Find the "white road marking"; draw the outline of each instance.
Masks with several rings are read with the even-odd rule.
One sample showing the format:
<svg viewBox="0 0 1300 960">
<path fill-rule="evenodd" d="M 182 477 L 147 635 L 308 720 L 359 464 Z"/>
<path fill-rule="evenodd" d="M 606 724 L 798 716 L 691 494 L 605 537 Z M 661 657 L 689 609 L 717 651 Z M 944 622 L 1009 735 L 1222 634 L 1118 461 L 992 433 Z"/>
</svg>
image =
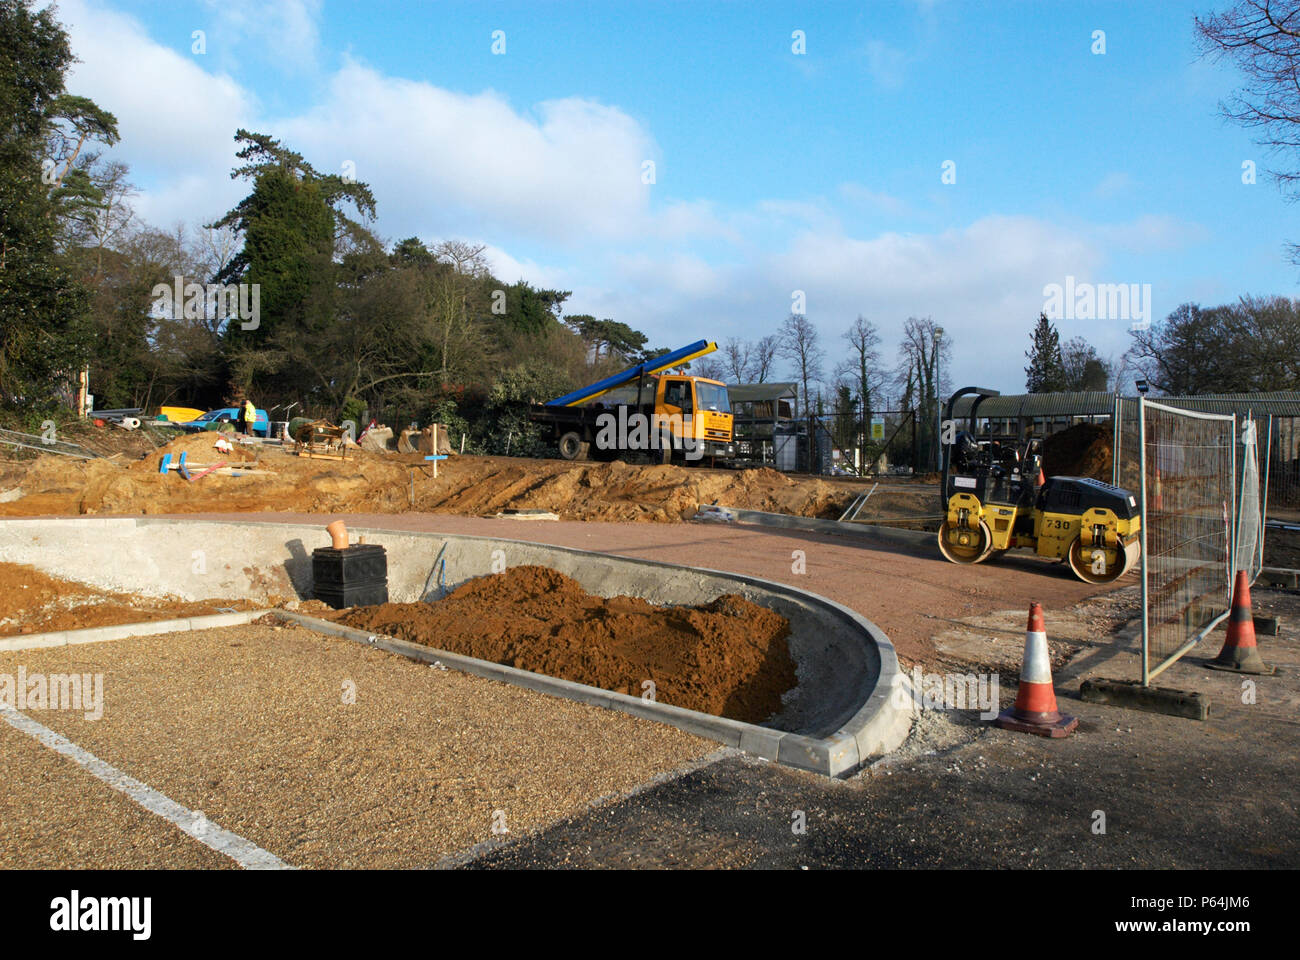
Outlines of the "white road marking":
<svg viewBox="0 0 1300 960">
<path fill-rule="evenodd" d="M 79 764 L 104 783 L 125 794 L 142 807 L 172 823 L 185 833 L 206 846 L 234 860 L 244 869 L 294 869 L 275 856 L 242 837 L 216 826 L 201 813 L 182 806 L 158 791 L 124 773 L 57 733 L 6 704 L 0 704 L 0 716 L 13 727 Z"/>
</svg>

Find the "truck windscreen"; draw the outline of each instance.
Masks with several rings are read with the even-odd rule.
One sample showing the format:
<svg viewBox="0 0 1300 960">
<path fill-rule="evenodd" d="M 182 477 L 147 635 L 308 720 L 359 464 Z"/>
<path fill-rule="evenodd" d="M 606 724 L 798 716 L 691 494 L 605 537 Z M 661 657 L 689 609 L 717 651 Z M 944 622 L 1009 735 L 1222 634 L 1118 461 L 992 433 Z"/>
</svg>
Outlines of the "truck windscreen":
<svg viewBox="0 0 1300 960">
<path fill-rule="evenodd" d="M 729 399 L 726 387 L 701 381 L 696 381 L 696 390 L 699 409 L 704 410 L 714 410 L 725 413 L 730 413 Z"/>
</svg>

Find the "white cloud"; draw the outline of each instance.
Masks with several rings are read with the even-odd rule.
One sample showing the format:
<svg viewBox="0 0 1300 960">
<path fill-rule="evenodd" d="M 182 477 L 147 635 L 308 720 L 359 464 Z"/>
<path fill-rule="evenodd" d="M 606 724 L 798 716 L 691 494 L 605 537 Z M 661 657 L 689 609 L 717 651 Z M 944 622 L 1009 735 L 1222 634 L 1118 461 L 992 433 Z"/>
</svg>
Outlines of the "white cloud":
<svg viewBox="0 0 1300 960">
<path fill-rule="evenodd" d="M 849 202 L 889 216 L 903 216 L 911 211 L 906 202 L 887 193 L 876 191 L 857 183 L 847 182 L 840 185 L 838 191 L 841 197 Z"/>
<path fill-rule="evenodd" d="M 986 217 L 964 228 L 929 234 L 888 233 L 862 239 L 839 232 L 805 229 L 794 235 L 784 250 L 738 264 L 716 266 L 688 256 L 620 258 L 603 294 L 575 293 L 574 312 L 600 312 L 644 330 L 654 342 L 674 345 L 701 337 L 720 339 L 734 335 L 751 339 L 775 332 L 790 311 L 792 290 L 805 291 L 809 318 L 818 326 L 828 352 L 828 376 L 838 354 L 838 336 L 860 312 L 878 324 L 882 333 L 886 363 L 892 366 L 893 351 L 907 316 L 933 316 L 954 339 L 953 379 L 1013 390 L 1024 381 L 1020 356 L 1026 333 L 1043 305 L 1042 286 L 1068 274 L 1087 278 L 1104 260 L 1099 248 L 1052 224 L 1029 217 Z M 1089 332 L 1103 353 L 1111 347 L 1108 331 L 1062 331 L 1063 336 Z M 1122 340 L 1124 331 L 1117 326 L 1115 342 Z"/>
<path fill-rule="evenodd" d="M 318 23 L 321 10 L 321 0 L 203 0 L 211 15 L 208 54 L 228 69 L 233 65 L 251 60 L 249 47 L 255 47 L 258 61 L 302 70 L 316 68 L 319 49 Z"/>
<path fill-rule="evenodd" d="M 1209 231 L 1202 225 L 1163 215 L 1143 215 L 1130 222 L 1093 227 L 1092 232 L 1098 241 L 1114 249 L 1140 253 L 1175 250 L 1180 248 L 1205 242 L 1210 236 Z"/>
<path fill-rule="evenodd" d="M 80 61 L 70 69 L 67 85 L 70 92 L 89 96 L 117 117 L 121 141 L 112 154 L 131 165 L 134 178 L 143 188 L 137 206 L 141 217 L 165 225 L 179 219 L 194 221 L 223 213 L 242 192 L 228 178 L 234 158 L 233 133 L 255 113 L 255 98 L 227 75 L 208 73 L 195 57 L 184 55 L 152 41 L 136 19 L 80 0 L 63 0 L 58 15 L 70 34 L 72 48 Z"/>
<path fill-rule="evenodd" d="M 675 205 L 659 225 L 649 219 L 650 186 L 642 183 L 642 163 L 657 159 L 658 150 L 643 126 L 617 108 L 577 96 L 546 101 L 529 111 L 516 109 L 497 93 L 462 94 L 421 82 L 390 77 L 352 61 L 332 75 L 317 106 L 297 116 L 268 118 L 260 114 L 254 96 L 231 77 L 204 69 L 216 61 L 177 52 L 153 40 L 136 19 L 81 0 L 69 0 L 60 11 L 80 60 L 70 75 L 69 89 L 92 94 L 99 104 L 117 115 L 122 141 L 114 155 L 130 163 L 141 186 L 140 214 L 159 222 L 204 219 L 224 212 L 242 193 L 243 185 L 228 180 L 234 157 L 233 133 L 240 126 L 269 133 L 305 155 L 318 169 L 336 171 L 349 159 L 376 194 L 384 231 L 392 236 L 416 233 L 489 237 L 507 233 L 575 244 L 594 237 L 630 237 L 661 230 L 675 236 L 701 230 L 719 233 L 705 205 Z M 258 24 L 241 2 L 225 14 L 232 30 L 256 30 L 271 40 L 279 30 L 314 31 L 313 4 L 293 4 L 270 21 Z"/>
<path fill-rule="evenodd" d="M 892 47 L 879 40 L 871 40 L 865 46 L 863 51 L 867 62 L 868 71 L 877 84 L 888 89 L 896 89 L 902 86 L 907 57 L 902 51 Z"/>
<path fill-rule="evenodd" d="M 523 278 L 536 287 L 551 289 L 570 289 L 574 278 L 569 270 L 541 264 L 529 258 L 517 258 L 501 248 L 488 244 L 483 252 L 494 277 L 510 285 Z"/>
<path fill-rule="evenodd" d="M 575 243 L 593 234 L 603 237 L 626 235 L 642 229 L 650 188 L 641 181 L 642 162 L 655 158 L 656 150 L 647 132 L 624 112 L 588 99 L 569 98 L 540 102 L 532 115 L 522 114 L 497 93 L 462 94 L 417 81 L 388 77 L 367 66 L 349 61 L 331 78 L 324 101 L 304 115 L 271 122 L 276 134 L 326 170 L 336 170 L 347 160 L 355 161 L 358 178 L 372 185 L 385 224 L 395 224 L 398 233 L 415 229 L 486 236 L 499 231 L 517 231 L 530 236 Z"/>
</svg>

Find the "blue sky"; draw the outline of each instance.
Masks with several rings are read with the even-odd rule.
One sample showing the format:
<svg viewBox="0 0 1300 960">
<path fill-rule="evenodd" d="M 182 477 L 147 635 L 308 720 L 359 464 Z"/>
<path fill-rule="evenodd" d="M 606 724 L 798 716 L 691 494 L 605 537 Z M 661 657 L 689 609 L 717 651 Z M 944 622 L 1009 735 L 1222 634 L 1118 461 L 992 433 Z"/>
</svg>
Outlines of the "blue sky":
<svg viewBox="0 0 1300 960">
<path fill-rule="evenodd" d="M 1263 172 L 1271 161 L 1217 111 L 1238 80 L 1229 69 L 1198 58 L 1191 19 L 1215 3 L 860 2 L 856 3 L 585 3 L 117 2 L 66 0 L 58 5 L 81 60 L 68 87 L 118 114 L 124 141 L 114 152 L 134 170 L 141 216 L 154 224 L 199 223 L 223 213 L 242 193 L 228 178 L 236 125 L 281 137 L 322 170 L 351 162 L 377 193 L 379 235 L 485 242 L 499 276 L 575 291 L 568 310 L 626 321 L 666 347 L 696 339 L 755 338 L 776 331 L 799 289 L 826 344 L 828 380 L 842 351 L 839 335 L 860 313 L 880 326 L 888 366 L 907 316 L 932 316 L 953 337 L 953 380 L 1022 391 L 1024 351 L 1048 283 L 1150 283 L 1154 320 L 1186 300 L 1217 304 L 1247 293 L 1293 295 L 1300 269 L 1286 263 L 1283 244 L 1300 238 L 1293 213 Z M 1124 352 L 1129 318 L 1060 321 L 1063 338 L 1084 334 L 1108 357 Z M 1258 164 L 1259 183 L 1242 184 L 1242 162 Z M 496 30 L 505 31 L 505 54 L 491 52 Z M 1096 30 L 1105 31 L 1105 54 L 1092 52 Z M 204 30 L 205 52 L 193 53 L 194 30 Z M 796 30 L 804 31 L 806 53 L 792 52 Z M 956 183 L 940 182 L 947 161 L 955 165 Z M 654 184 L 642 183 L 646 160 L 654 162 Z"/>
</svg>

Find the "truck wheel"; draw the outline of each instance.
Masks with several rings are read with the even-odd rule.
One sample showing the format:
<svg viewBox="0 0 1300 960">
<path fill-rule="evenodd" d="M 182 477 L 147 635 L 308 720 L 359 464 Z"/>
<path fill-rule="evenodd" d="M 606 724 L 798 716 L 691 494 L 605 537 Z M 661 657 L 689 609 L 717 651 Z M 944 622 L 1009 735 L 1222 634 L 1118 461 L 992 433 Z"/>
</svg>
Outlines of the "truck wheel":
<svg viewBox="0 0 1300 960">
<path fill-rule="evenodd" d="M 560 456 L 564 459 L 571 461 L 585 459 L 587 455 L 589 445 L 583 441 L 581 435 L 575 431 L 569 431 L 561 436 L 558 443 Z"/>
</svg>

